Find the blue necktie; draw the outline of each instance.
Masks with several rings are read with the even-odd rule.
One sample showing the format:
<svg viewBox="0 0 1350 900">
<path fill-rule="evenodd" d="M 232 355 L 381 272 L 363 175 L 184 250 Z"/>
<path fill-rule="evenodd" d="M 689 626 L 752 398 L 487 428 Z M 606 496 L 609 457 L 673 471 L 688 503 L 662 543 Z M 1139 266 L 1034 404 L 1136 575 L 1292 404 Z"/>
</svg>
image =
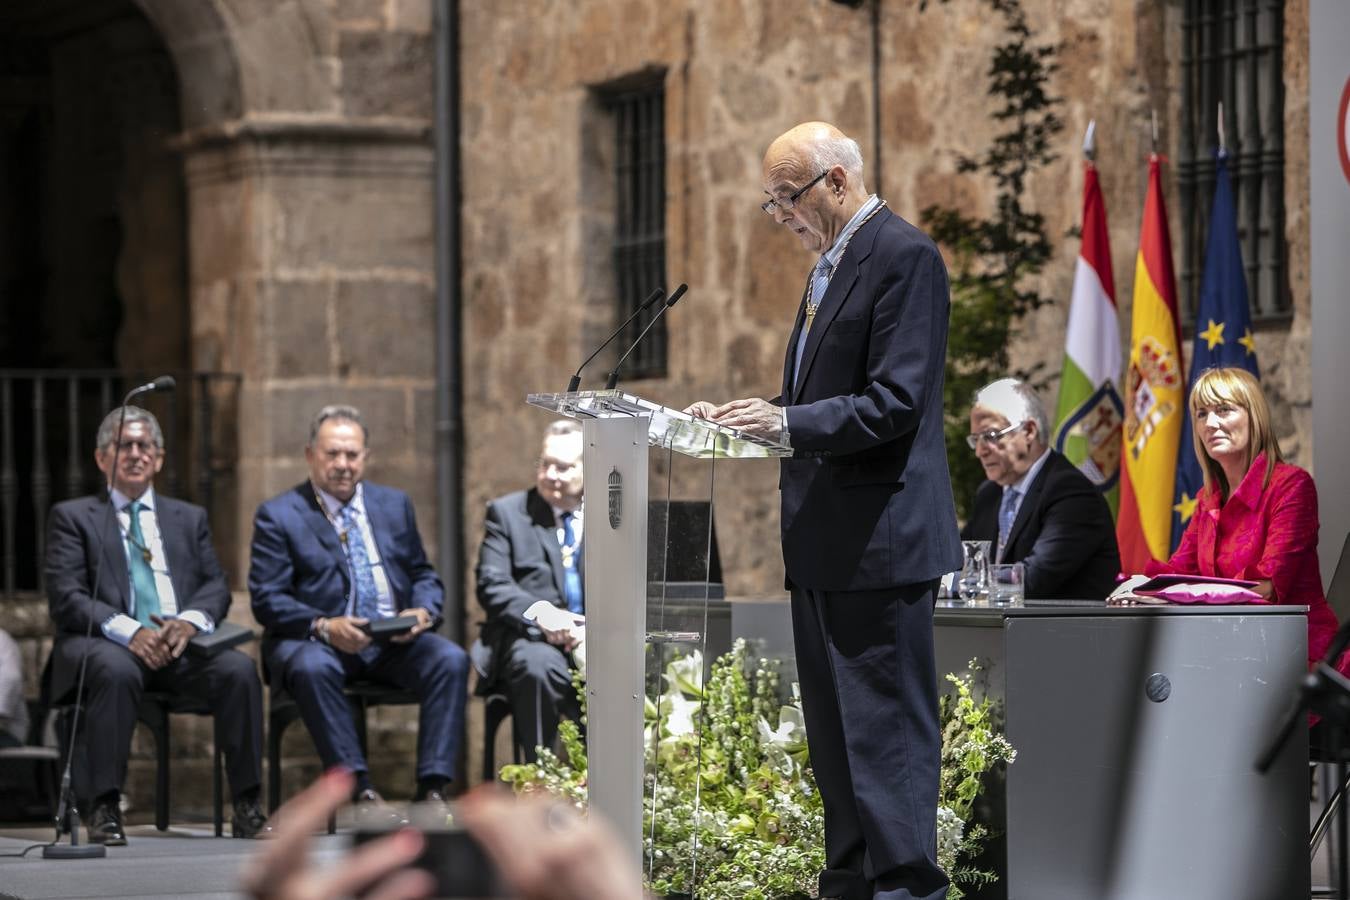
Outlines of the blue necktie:
<svg viewBox="0 0 1350 900">
<path fill-rule="evenodd" d="M 810 328 L 813 324 L 812 317 L 827 289 L 832 268 L 826 257 L 822 255 L 812 272 L 807 299 L 807 317 L 799 334 L 795 355 L 793 374 L 793 384 L 795 388 L 800 370 L 803 355 Z"/>
<path fill-rule="evenodd" d="M 581 577 L 577 567 L 578 543 L 573 525 L 574 513 L 566 512 L 561 517 L 563 533 L 562 555 L 564 567 L 564 599 L 569 610 L 576 614 L 584 613 L 583 593 Z"/>
<path fill-rule="evenodd" d="M 151 616 L 161 614 L 161 607 L 153 571 L 146 557 L 148 550 L 143 535 L 139 516 L 142 506 L 138 501 L 132 501 L 127 507 L 129 515 L 128 538 L 130 546 L 128 555 L 135 610 L 135 617 L 140 624 L 149 628 L 159 628 L 152 621 Z"/>
<path fill-rule="evenodd" d="M 1003 552 L 1016 517 L 1017 507 L 1017 502 L 1020 492 L 1010 487 L 1004 490 L 998 517 L 999 529 L 997 559 L 1002 562 Z"/>
<path fill-rule="evenodd" d="M 353 580 L 354 606 L 354 616 L 373 620 L 380 618 L 378 606 L 378 592 L 362 532 L 357 523 L 353 509 L 350 504 L 342 508 L 340 516 L 346 541 L 346 547 Z"/>
</svg>

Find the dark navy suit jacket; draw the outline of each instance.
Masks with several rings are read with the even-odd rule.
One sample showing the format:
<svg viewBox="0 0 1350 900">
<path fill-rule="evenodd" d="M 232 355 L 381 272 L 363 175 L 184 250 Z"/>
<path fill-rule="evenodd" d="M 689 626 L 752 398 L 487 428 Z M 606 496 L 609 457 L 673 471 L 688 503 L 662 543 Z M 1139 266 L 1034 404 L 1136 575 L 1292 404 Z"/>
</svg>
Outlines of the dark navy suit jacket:
<svg viewBox="0 0 1350 900">
<path fill-rule="evenodd" d="M 789 341 L 781 396 L 773 402 L 785 406 L 794 456 L 781 463 L 782 541 L 788 586 L 821 591 L 875 590 L 923 582 L 959 568 L 962 560 L 943 436 L 943 372 L 950 301 L 945 266 L 936 246 L 925 234 L 884 208 L 854 234 L 819 305 L 794 386 L 792 365 L 805 311 L 805 297 Z"/>
<path fill-rule="evenodd" d="M 1114 588 L 1121 566 L 1114 525 L 1108 504 L 1091 480 L 1061 454 L 1050 448 L 1046 461 L 1021 503 L 1000 562 L 1023 562 L 1026 567 L 1026 595 L 1038 599 L 1103 599 Z M 998 511 L 1004 490 L 994 481 L 985 481 L 977 490 L 972 515 L 961 535 L 964 539 L 998 541 Z"/>
<path fill-rule="evenodd" d="M 259 506 L 255 519 L 248 582 L 254 616 L 266 629 L 263 659 L 269 660 L 277 638 L 306 639 L 313 618 L 346 615 L 352 583 L 349 566 L 334 527 L 320 508 L 311 484 L 307 481 Z M 380 554 L 396 610 L 422 606 L 439 619 L 444 595 L 442 583 L 426 556 L 410 498 L 400 490 L 362 481 L 364 505 Z M 287 655 L 283 655 L 270 661 L 283 664 Z"/>
</svg>

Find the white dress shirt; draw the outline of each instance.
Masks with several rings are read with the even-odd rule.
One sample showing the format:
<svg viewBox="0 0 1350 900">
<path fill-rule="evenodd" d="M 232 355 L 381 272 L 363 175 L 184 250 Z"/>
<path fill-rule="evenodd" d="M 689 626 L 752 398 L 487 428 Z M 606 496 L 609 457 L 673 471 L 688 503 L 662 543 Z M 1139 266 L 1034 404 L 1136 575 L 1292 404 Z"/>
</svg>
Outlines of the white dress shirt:
<svg viewBox="0 0 1350 900">
<path fill-rule="evenodd" d="M 150 487 L 138 500 L 140 504 L 139 521 L 142 537 L 151 555 L 150 565 L 154 576 L 162 618 L 180 618 L 195 626 L 202 633 L 210 634 L 214 629 L 214 621 L 202 610 L 187 610 L 180 615 L 157 517 L 154 489 Z M 130 555 L 133 550 L 129 537 L 131 524 L 129 506 L 132 500 L 114 488 L 110 495 L 115 508 L 128 570 L 127 594 L 128 598 L 128 614 L 116 614 L 101 624 L 105 636 L 124 646 L 129 644 L 134 634 L 143 625 L 135 618 L 136 600 L 130 576 Z"/>
<path fill-rule="evenodd" d="M 380 617 L 393 617 L 397 614 L 388 579 L 364 504 L 363 486 L 358 482 L 354 495 L 349 503 L 366 550 L 377 591 L 377 606 Z M 326 491 L 316 488 L 336 532 L 340 534 L 339 524 L 344 504 Z M 349 594 L 345 616 L 354 616 L 355 590 L 355 575 L 351 575 L 352 588 Z"/>
</svg>

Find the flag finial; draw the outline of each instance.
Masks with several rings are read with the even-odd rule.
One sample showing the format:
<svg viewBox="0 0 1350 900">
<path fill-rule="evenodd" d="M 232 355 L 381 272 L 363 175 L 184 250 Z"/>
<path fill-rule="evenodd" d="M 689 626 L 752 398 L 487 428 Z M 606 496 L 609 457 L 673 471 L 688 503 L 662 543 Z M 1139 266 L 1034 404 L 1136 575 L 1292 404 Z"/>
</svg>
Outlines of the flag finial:
<svg viewBox="0 0 1350 900">
<path fill-rule="evenodd" d="M 1218 148 L 1221 155 L 1226 154 L 1227 150 L 1226 145 L 1223 108 L 1223 102 L 1220 100 L 1217 105 L 1217 124 Z"/>
<path fill-rule="evenodd" d="M 1156 156 L 1158 148 L 1158 121 L 1156 108 L 1151 110 L 1151 133 L 1152 151 Z"/>
<path fill-rule="evenodd" d="M 1096 149 L 1095 140 L 1095 118 L 1088 122 L 1083 143 L 1083 150 L 1084 158 L 1089 162 L 1094 162 Z"/>
</svg>

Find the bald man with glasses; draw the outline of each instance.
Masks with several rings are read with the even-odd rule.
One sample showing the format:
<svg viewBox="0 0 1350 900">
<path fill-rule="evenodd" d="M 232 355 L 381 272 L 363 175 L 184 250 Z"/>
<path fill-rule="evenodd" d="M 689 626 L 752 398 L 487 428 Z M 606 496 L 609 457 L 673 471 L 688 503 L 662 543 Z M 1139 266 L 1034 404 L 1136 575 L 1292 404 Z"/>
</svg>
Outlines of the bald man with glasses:
<svg viewBox="0 0 1350 900">
<path fill-rule="evenodd" d="M 966 438 L 989 478 L 977 490 L 971 517 L 962 532 L 963 540 L 990 540 L 996 563 L 1023 563 L 1026 569 L 1026 596 L 1037 599 L 1103 599 L 1113 588 L 1121 566 L 1111 512 L 1099 488 L 1064 456 L 1048 446 L 1048 425 L 1044 408 L 1034 390 L 1021 381 L 1005 377 L 978 391 L 970 414 L 971 432 Z"/>
</svg>

